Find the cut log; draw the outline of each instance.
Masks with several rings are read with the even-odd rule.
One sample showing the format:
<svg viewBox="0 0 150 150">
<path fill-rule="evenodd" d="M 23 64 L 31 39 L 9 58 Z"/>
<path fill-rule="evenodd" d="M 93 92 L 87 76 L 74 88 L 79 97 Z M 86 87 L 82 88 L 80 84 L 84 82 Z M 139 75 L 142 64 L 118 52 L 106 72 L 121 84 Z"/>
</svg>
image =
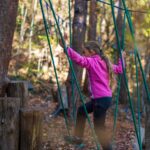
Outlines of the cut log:
<svg viewBox="0 0 150 150">
<path fill-rule="evenodd" d="M 16 97 L 20 98 L 21 102 L 20 103 L 21 107 L 20 105 L 21 108 L 27 106 L 28 98 L 28 82 L 26 81 L 11 81 L 8 86 L 7 89 L 7 96 L 10 97 Z"/>
<path fill-rule="evenodd" d="M 19 142 L 18 144 L 19 138 L 19 115 L 20 103 L 20 99 L 18 98 L 13 98 L 3 97 L 1 98 L 0 99 L 0 150 L 18 150 L 18 148 Z"/>
<path fill-rule="evenodd" d="M 43 113 L 43 108 L 36 107 L 32 108 L 34 107 L 30 108 L 25 108 L 21 109 L 20 118 L 21 116 L 20 123 L 20 150 L 40 150 L 41 145 L 42 129 Z"/>
</svg>

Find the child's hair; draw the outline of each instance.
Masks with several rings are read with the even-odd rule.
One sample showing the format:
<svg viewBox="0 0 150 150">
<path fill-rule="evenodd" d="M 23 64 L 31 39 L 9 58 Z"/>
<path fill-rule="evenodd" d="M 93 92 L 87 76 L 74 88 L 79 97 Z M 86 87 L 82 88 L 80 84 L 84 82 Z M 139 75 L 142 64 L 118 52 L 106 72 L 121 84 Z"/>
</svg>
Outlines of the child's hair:
<svg viewBox="0 0 150 150">
<path fill-rule="evenodd" d="M 95 51 L 96 53 L 96 54 L 100 55 L 100 56 L 106 63 L 109 74 L 111 71 L 111 66 L 109 60 L 104 54 L 101 48 L 100 47 L 99 43 L 95 41 L 89 41 L 85 43 L 84 46 L 86 49 L 90 51 L 91 50 Z"/>
</svg>

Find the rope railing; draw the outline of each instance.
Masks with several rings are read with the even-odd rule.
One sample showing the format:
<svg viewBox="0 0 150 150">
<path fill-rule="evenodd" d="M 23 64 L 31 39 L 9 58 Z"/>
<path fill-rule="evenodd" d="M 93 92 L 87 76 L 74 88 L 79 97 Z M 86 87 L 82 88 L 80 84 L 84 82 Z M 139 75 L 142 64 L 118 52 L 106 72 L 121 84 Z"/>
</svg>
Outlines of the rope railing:
<svg viewBox="0 0 150 150">
<path fill-rule="evenodd" d="M 139 91 L 138 84 L 139 86 L 138 79 L 138 64 L 139 62 L 140 71 L 141 71 L 144 84 L 149 102 L 150 102 L 150 98 L 148 86 L 146 82 L 146 79 L 145 74 L 142 67 L 140 56 L 137 49 L 137 46 L 134 34 L 134 29 L 132 23 L 131 17 L 129 12 L 149 13 L 150 12 L 140 11 L 131 10 L 127 9 L 127 8 L 124 0 L 122 0 L 123 6 L 123 8 L 114 5 L 114 1 L 112 0 L 110 0 L 110 3 L 105 2 L 101 0 L 96 0 L 98 1 L 111 6 L 111 8 L 113 19 L 115 30 L 116 37 L 118 48 L 119 53 L 121 57 L 121 61 L 123 70 L 123 75 L 125 82 L 125 84 L 127 91 L 128 98 L 129 102 L 135 130 L 139 146 L 140 150 L 142 150 L 142 146 L 140 134 L 140 119 L 139 115 L 138 118 L 139 130 L 137 127 L 136 119 L 133 107 L 132 100 L 130 94 L 128 83 L 128 79 L 126 75 L 126 72 L 124 67 L 123 60 L 121 52 L 122 49 L 124 49 L 124 35 L 123 33 L 122 41 L 120 41 L 118 31 L 115 15 L 114 10 L 114 8 L 117 8 L 123 10 L 125 14 L 124 17 L 124 18 L 128 18 L 127 19 L 133 42 L 134 42 L 134 55 L 136 67 L 136 77 L 137 89 L 138 107 L 140 107 L 140 100 Z M 84 107 L 84 110 L 86 114 L 88 122 L 90 126 L 95 142 L 98 150 L 100 150 L 100 146 L 98 141 L 92 124 L 91 123 L 89 116 L 84 103 L 84 99 L 79 85 L 77 79 L 72 63 L 68 56 L 66 44 L 59 26 L 58 19 L 56 16 L 55 9 L 54 11 L 53 5 L 51 0 L 47 0 L 49 1 L 49 3 L 48 7 L 51 9 L 59 35 L 62 41 L 64 48 L 64 52 L 66 53 L 67 57 L 72 73 L 72 80 L 74 80 L 74 83 L 72 84 L 75 84 L 79 93 L 80 98 L 82 103 Z M 61 100 L 61 92 L 55 65 L 53 58 L 52 50 L 51 49 L 51 45 L 47 29 L 48 29 L 48 27 L 46 19 L 44 13 L 43 5 L 42 4 L 42 0 L 40 0 L 40 4 L 43 17 L 44 24 L 48 42 L 50 50 L 50 52 L 53 64 L 55 74 L 57 83 L 58 85 L 58 89 L 60 98 Z M 120 87 L 121 77 L 119 77 L 118 86 L 118 90 L 116 98 L 116 107 L 115 111 L 114 124 L 113 131 L 115 132 L 117 116 L 118 108 L 118 102 Z M 70 43 L 71 46 L 72 44 L 71 17 L 71 12 L 70 8 L 71 8 L 70 4 L 70 0 L 68 0 L 69 23 Z M 67 128 L 68 128 L 68 124 L 65 112 L 64 111 L 65 120 Z M 123 29 L 125 30 L 125 19 L 124 21 L 124 25 Z M 61 101 L 61 105 L 63 106 L 63 104 L 62 100 Z M 68 131 L 69 135 L 70 134 L 69 132 L 69 128 Z"/>
<path fill-rule="evenodd" d="M 149 10 L 145 11 L 136 10 L 128 9 L 130 12 L 137 13 L 146 14 L 150 14 L 150 11 Z M 102 0 L 97 0 L 97 1 L 107 5 L 111 6 L 111 4 Z M 125 11 L 125 9 L 121 7 L 117 6 L 113 4 L 113 7 L 119 9 L 123 11 Z"/>
<path fill-rule="evenodd" d="M 72 73 L 74 80 L 76 86 L 80 97 L 82 103 L 84 108 L 89 125 L 92 132 L 93 137 L 96 144 L 98 150 L 100 150 L 100 145 L 98 141 L 97 137 L 95 133 L 94 128 L 91 122 L 87 111 L 85 105 L 83 95 L 82 95 L 80 87 L 78 83 L 77 78 L 75 74 L 73 66 L 71 60 L 70 60 L 68 55 L 67 50 L 66 44 L 61 31 L 59 25 L 56 15 L 54 10 L 53 5 L 51 0 L 49 0 L 49 5 L 51 9 L 53 16 L 55 20 L 56 25 L 61 39 L 62 43 L 64 47 L 64 52 L 66 53 L 69 64 L 72 71 Z M 40 0 L 40 4 L 41 6 L 42 14 L 44 14 L 44 10 L 42 10 L 42 5 L 43 7 L 42 2 L 42 0 Z M 46 20 L 43 18 L 45 20 L 44 22 L 46 33 L 47 34 L 49 33 L 47 33 L 46 24 Z M 49 37 L 47 36 L 48 38 L 47 37 L 48 41 L 50 47 Z M 67 125 L 67 122 L 66 123 Z"/>
</svg>

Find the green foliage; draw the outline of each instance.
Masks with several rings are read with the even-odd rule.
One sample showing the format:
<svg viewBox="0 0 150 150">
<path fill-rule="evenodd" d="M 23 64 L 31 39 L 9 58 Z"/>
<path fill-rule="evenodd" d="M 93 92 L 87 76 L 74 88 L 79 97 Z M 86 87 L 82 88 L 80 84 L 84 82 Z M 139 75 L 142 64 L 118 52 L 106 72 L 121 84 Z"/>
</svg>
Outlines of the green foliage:
<svg viewBox="0 0 150 150">
<path fill-rule="evenodd" d="M 30 55 L 29 54 L 29 43 L 31 27 L 32 18 L 33 12 L 34 0 L 29 0 L 25 1 L 20 1 L 18 9 L 18 14 L 17 23 L 16 21 L 17 26 L 15 36 L 15 48 L 17 47 L 19 52 L 24 54 L 26 56 Z M 116 41 L 115 36 L 113 31 L 114 25 L 113 27 L 112 16 L 110 6 L 104 5 L 102 3 L 98 3 L 97 9 L 98 19 L 97 29 L 98 34 L 96 35 L 101 36 L 103 43 L 108 40 L 107 45 L 103 48 L 107 50 L 107 55 L 111 57 L 116 59 L 115 54 L 111 47 L 115 42 Z M 41 50 L 45 47 L 47 46 L 47 39 L 43 23 L 42 16 L 39 5 L 38 4 L 36 10 L 34 13 L 34 18 L 32 31 L 33 31 L 31 47 L 31 50 L 34 51 L 41 49 Z M 145 47 L 145 38 L 149 38 L 150 34 L 150 10 L 149 13 L 145 14 L 136 13 L 132 12 L 132 18 L 135 30 L 137 43 L 144 49 Z M 27 77 L 31 77 L 37 75 L 38 73 L 37 69 L 38 67 L 37 63 L 39 59 L 39 55 L 34 55 L 25 63 L 27 64 L 22 64 L 22 68 L 27 69 L 28 69 L 28 71 L 26 75 Z M 57 1 L 53 1 L 57 15 L 59 16 L 67 22 L 68 22 L 68 9 L 67 11 L 68 0 L 60 1 L 62 0 L 55 0 Z M 149 0 L 140 0 L 138 1 L 134 0 L 132 1 L 127 1 L 129 9 L 142 11 L 146 11 L 149 10 L 150 4 L 149 5 Z M 50 36 L 51 40 L 51 45 L 52 43 L 54 50 L 57 45 L 58 40 L 55 32 L 54 25 L 54 20 L 53 18 L 50 10 L 47 11 L 45 7 L 46 17 L 47 19 L 49 24 L 52 24 L 52 27 Z M 127 24 L 127 27 L 125 37 L 125 49 L 128 50 L 133 49 L 133 43 L 128 26 Z M 27 8 L 28 11 L 27 16 L 24 27 L 23 26 L 24 37 L 22 42 L 20 44 L 20 31 L 23 20 L 25 8 Z M 63 32 L 63 28 L 66 28 L 64 29 L 69 35 L 69 30 L 65 27 L 61 25 L 60 25 Z M 130 65 L 134 67 L 134 62 L 132 61 L 131 60 Z M 105 21 L 104 25 L 100 22 Z M 101 33 L 102 28 L 104 29 L 103 33 Z M 72 16 L 73 18 L 73 14 L 74 10 L 72 10 Z M 111 32 L 112 32 L 114 37 L 112 38 Z M 89 26 L 87 21 L 87 27 Z M 147 45 L 150 44 L 150 43 L 147 43 Z M 43 0 L 43 3 L 45 6 L 44 2 Z"/>
<path fill-rule="evenodd" d="M 46 35 L 40 35 L 38 36 L 39 40 L 47 41 L 47 39 Z"/>
<path fill-rule="evenodd" d="M 143 35 L 146 37 L 150 37 L 150 12 L 149 10 L 149 14 L 146 14 L 144 20 L 145 20 L 142 24 L 143 27 L 142 32 L 143 30 Z"/>
</svg>

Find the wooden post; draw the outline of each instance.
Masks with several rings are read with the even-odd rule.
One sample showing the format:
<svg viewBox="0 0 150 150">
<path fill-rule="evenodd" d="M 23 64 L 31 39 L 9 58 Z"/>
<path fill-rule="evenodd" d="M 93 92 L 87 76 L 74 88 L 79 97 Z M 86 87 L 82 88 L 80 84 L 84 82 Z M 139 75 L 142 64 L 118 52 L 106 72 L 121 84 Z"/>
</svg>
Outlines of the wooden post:
<svg viewBox="0 0 150 150">
<path fill-rule="evenodd" d="M 43 112 L 42 108 L 36 107 L 32 108 L 25 108 L 21 109 L 20 120 L 21 118 L 20 127 L 20 150 L 40 150 L 41 142 L 42 132 L 42 128 Z"/>
<path fill-rule="evenodd" d="M 0 98 L 0 150 L 18 150 L 19 132 L 19 115 L 20 103 L 20 99 L 18 98 L 13 98 L 4 97 Z"/>
<path fill-rule="evenodd" d="M 7 92 L 7 96 L 10 97 L 19 97 L 21 101 L 20 103 L 21 107 L 20 105 L 21 108 L 27 106 L 28 98 L 28 82 L 26 81 L 11 81 L 8 85 L 6 92 Z"/>
</svg>

